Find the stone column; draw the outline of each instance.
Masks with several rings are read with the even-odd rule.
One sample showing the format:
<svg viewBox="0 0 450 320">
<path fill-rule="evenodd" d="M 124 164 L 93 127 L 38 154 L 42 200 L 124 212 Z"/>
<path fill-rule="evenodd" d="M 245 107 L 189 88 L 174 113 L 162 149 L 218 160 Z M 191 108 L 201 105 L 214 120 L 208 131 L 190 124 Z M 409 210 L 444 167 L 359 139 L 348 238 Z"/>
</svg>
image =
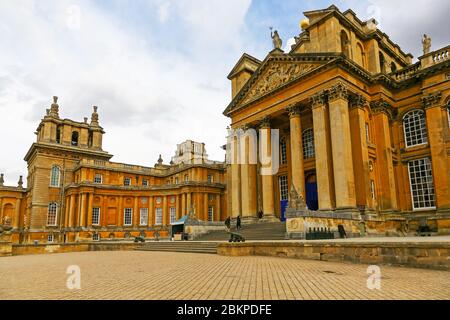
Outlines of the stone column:
<svg viewBox="0 0 450 320">
<path fill-rule="evenodd" d="M 437 210 L 441 212 L 450 213 L 450 164 L 447 152 L 446 151 L 446 139 L 445 141 L 447 126 L 447 117 L 444 116 L 447 112 L 445 104 L 441 104 L 441 92 L 438 93 L 430 94 L 422 98 L 423 103 L 426 110 L 426 117 L 428 132 L 428 136 L 431 154 L 431 158 L 434 184 Z M 445 113 L 441 111 L 445 108 Z"/>
<path fill-rule="evenodd" d="M 120 196 L 119 199 L 118 215 L 117 224 L 118 227 L 123 227 L 124 221 L 124 211 L 123 202 L 123 198 L 124 197 Z"/>
<path fill-rule="evenodd" d="M 13 227 L 15 229 L 19 229 L 20 225 L 20 214 L 21 200 L 19 197 L 16 201 L 15 209 L 15 213 Z"/>
<path fill-rule="evenodd" d="M 348 95 L 347 88 L 344 84 L 339 82 L 329 90 L 330 129 L 331 133 L 334 178 L 337 211 L 338 210 L 349 210 L 356 209 L 356 194 L 354 177 L 353 160 L 351 138 Z"/>
<path fill-rule="evenodd" d="M 392 107 L 386 102 L 382 100 L 371 103 L 371 107 L 374 130 L 376 133 L 376 147 L 377 165 L 376 169 L 379 183 L 382 187 L 378 189 L 378 195 L 377 202 L 380 210 L 389 212 L 397 210 L 397 199 L 392 150 L 392 141 L 390 131 L 390 120 L 392 116 Z"/>
<path fill-rule="evenodd" d="M 92 226 L 92 220 L 93 202 L 93 193 L 89 193 L 88 196 L 88 204 L 87 221 L 87 226 L 90 227 Z"/>
<path fill-rule="evenodd" d="M 240 169 L 239 144 L 239 140 L 237 136 L 233 136 L 231 142 L 233 145 L 231 154 L 232 158 L 231 169 L 232 181 L 231 188 L 230 192 L 232 193 L 232 218 L 235 218 L 240 215 L 242 210 L 241 203 L 241 174 Z"/>
<path fill-rule="evenodd" d="M 316 171 L 318 194 L 319 210 L 326 211 L 334 210 L 335 204 L 334 186 L 331 149 L 331 141 L 328 110 L 325 101 L 325 97 L 322 91 L 311 98 L 310 101 L 312 108 L 314 132 L 315 153 L 316 163 Z"/>
<path fill-rule="evenodd" d="M 267 117 L 262 120 L 261 125 L 259 140 L 262 158 L 271 159 L 270 165 L 266 164 L 267 165 L 262 164 L 261 169 L 262 173 L 264 170 L 265 172 L 262 176 L 262 187 L 263 209 L 263 220 L 276 220 L 275 214 L 274 201 L 273 176 L 272 167 L 273 163 L 271 133 L 270 123 L 270 118 Z"/>
<path fill-rule="evenodd" d="M 132 221 L 134 230 L 135 229 L 137 229 L 139 224 L 139 218 L 140 214 L 139 209 L 139 197 L 135 195 L 134 200 L 133 214 Z"/>
<path fill-rule="evenodd" d="M 176 219 L 178 220 L 182 217 L 181 212 L 181 196 L 180 194 L 176 196 Z"/>
<path fill-rule="evenodd" d="M 208 217 L 209 201 L 209 194 L 207 193 L 203 193 L 203 205 L 204 203 L 203 213 L 204 221 L 208 221 Z"/>
<path fill-rule="evenodd" d="M 289 115 L 290 121 L 290 138 L 291 160 L 292 183 L 297 193 L 303 197 L 303 199 L 306 199 L 305 188 L 304 160 L 303 157 L 302 131 L 300 111 L 300 107 L 294 105 L 287 109 Z"/>
<path fill-rule="evenodd" d="M 154 198 L 155 197 L 151 196 L 149 198 L 149 205 L 148 210 L 149 208 L 148 222 L 148 226 L 154 226 L 155 224 L 155 211 L 154 202 Z"/>
<path fill-rule="evenodd" d="M 256 190 L 257 184 L 256 180 L 257 172 L 257 138 L 256 131 L 252 129 L 243 128 L 239 135 L 240 154 L 241 164 L 241 184 L 242 220 L 246 222 L 257 221 L 257 195 Z"/>
<path fill-rule="evenodd" d="M 221 196 L 222 195 L 219 194 L 215 195 L 216 201 L 216 202 L 214 214 L 214 221 L 216 221 L 216 222 L 221 220 Z"/>
<path fill-rule="evenodd" d="M 373 211 L 370 186 L 371 183 L 369 167 L 369 161 L 368 144 L 366 132 L 366 125 L 365 108 L 367 104 L 366 100 L 362 95 L 357 95 L 350 100 L 350 125 L 352 133 L 353 159 L 353 165 L 355 172 L 356 202 L 358 206 L 362 206 L 371 211 Z"/>
<path fill-rule="evenodd" d="M 167 218 L 168 212 L 168 206 L 167 195 L 163 196 L 163 218 L 162 225 L 164 226 L 168 224 L 168 216 Z"/>
<path fill-rule="evenodd" d="M 79 227 L 83 227 L 85 226 L 85 222 L 86 202 L 86 195 L 85 193 L 81 193 L 80 195 L 80 199 L 79 214 Z"/>
<path fill-rule="evenodd" d="M 69 217 L 68 226 L 69 228 L 73 228 L 74 215 L 75 203 L 75 195 L 71 194 L 73 195 L 70 195 L 69 213 Z"/>
<path fill-rule="evenodd" d="M 189 214 L 191 210 L 192 204 L 192 197 L 191 192 L 188 192 L 186 198 L 187 198 L 186 203 L 186 213 Z"/>
<path fill-rule="evenodd" d="M 184 216 L 186 215 L 186 194 L 184 193 L 182 194 L 181 207 L 181 215 Z"/>
</svg>

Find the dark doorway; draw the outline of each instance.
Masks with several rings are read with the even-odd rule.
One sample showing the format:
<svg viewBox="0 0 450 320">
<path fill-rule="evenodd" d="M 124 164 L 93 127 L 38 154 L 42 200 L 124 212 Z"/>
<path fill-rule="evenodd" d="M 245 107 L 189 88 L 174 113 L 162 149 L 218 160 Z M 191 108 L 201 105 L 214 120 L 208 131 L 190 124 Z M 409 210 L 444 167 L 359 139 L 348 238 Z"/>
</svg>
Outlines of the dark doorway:
<svg viewBox="0 0 450 320">
<path fill-rule="evenodd" d="M 307 177 L 306 182 L 306 202 L 309 209 L 309 210 L 316 211 L 319 209 L 318 200 L 318 191 L 317 187 L 316 174 L 312 174 Z"/>
</svg>

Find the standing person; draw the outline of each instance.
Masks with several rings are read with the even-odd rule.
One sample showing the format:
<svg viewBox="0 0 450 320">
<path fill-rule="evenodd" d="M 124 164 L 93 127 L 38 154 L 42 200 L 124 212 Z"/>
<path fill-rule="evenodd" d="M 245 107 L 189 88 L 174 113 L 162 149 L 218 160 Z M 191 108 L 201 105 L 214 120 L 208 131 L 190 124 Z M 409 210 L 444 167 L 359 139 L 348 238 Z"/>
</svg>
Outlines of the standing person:
<svg viewBox="0 0 450 320">
<path fill-rule="evenodd" d="M 237 218 L 236 229 L 239 230 L 241 229 L 241 221 L 240 214 Z"/>
<path fill-rule="evenodd" d="M 225 224 L 228 230 L 226 231 L 230 231 L 231 229 L 231 221 L 229 216 L 225 221 Z"/>
</svg>

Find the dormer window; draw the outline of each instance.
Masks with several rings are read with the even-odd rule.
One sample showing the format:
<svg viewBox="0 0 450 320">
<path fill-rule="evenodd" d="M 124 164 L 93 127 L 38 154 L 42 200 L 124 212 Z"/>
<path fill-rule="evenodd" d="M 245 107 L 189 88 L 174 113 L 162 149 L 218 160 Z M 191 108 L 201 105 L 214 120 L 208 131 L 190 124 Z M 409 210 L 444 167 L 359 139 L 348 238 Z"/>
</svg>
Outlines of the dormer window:
<svg viewBox="0 0 450 320">
<path fill-rule="evenodd" d="M 73 146 L 78 146 L 79 135 L 78 132 L 74 131 L 73 133 L 72 131 L 71 144 Z"/>
</svg>

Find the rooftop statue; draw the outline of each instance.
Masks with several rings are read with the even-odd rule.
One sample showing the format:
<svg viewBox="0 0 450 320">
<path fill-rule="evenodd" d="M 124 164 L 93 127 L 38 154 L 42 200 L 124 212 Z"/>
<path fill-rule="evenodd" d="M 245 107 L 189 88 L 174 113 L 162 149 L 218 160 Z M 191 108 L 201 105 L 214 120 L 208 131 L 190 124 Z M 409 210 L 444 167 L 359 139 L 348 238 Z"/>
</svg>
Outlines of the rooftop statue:
<svg viewBox="0 0 450 320">
<path fill-rule="evenodd" d="M 425 34 L 424 34 L 422 42 L 423 46 L 423 54 L 425 55 L 429 53 L 430 53 L 431 49 L 431 41 L 432 41 L 430 37 Z"/>
<path fill-rule="evenodd" d="M 277 30 L 273 31 L 272 32 L 273 28 L 272 27 L 270 28 L 271 32 L 271 36 L 273 41 L 273 45 L 275 49 L 281 49 L 282 47 L 282 41 L 279 35 Z"/>
</svg>

